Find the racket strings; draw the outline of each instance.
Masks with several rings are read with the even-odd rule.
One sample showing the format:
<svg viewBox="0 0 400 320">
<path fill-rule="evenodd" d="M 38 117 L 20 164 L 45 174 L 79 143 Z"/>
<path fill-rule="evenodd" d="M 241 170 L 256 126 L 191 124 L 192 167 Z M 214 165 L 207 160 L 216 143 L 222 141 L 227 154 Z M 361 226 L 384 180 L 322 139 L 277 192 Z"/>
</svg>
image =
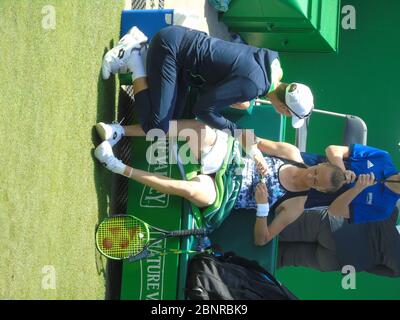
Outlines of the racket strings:
<svg viewBox="0 0 400 320">
<path fill-rule="evenodd" d="M 148 240 L 148 229 L 140 220 L 132 219 L 128 216 L 122 216 L 120 217 L 113 217 L 105 221 L 99 226 L 96 237 L 97 237 L 96 241 L 99 248 L 106 256 L 117 259 L 123 259 L 127 258 L 133 254 L 136 254 L 142 251 L 144 246 Z"/>
</svg>

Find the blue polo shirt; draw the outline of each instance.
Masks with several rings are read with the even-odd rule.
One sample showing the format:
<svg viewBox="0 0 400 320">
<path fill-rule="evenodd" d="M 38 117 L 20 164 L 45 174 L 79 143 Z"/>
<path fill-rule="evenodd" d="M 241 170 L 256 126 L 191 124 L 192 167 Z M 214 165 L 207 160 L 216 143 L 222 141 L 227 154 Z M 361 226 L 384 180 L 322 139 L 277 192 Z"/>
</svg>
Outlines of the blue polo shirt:
<svg viewBox="0 0 400 320">
<path fill-rule="evenodd" d="M 397 201 L 400 199 L 400 195 L 393 192 L 382 183 L 378 183 L 363 190 L 351 203 L 349 207 L 350 211 L 350 217 L 349 222 L 354 223 L 363 223 L 363 222 L 384 220 L 388 218 L 392 213 Z M 349 158 L 344 162 L 347 169 L 354 171 L 356 175 L 373 172 L 377 180 L 385 179 L 399 172 L 394 165 L 388 152 L 375 148 L 358 144 L 355 144 L 350 147 L 349 154 Z M 349 184 L 340 189 L 337 193 L 331 194 L 323 193 L 313 190 L 309 193 L 305 208 L 326 207 L 330 205 L 339 195 L 355 185 Z M 302 153 L 303 159 L 307 165 L 314 165 L 326 161 L 325 157 L 306 153 Z"/>
<path fill-rule="evenodd" d="M 382 183 L 378 183 L 365 189 L 350 203 L 350 222 L 355 223 L 360 223 L 370 221 L 376 221 L 388 219 L 400 197 L 400 195 L 393 192 Z M 354 171 L 357 176 L 361 174 L 374 173 L 376 180 L 380 180 L 385 179 L 399 172 L 394 165 L 388 152 L 371 147 L 358 144 L 354 144 L 350 148 L 348 163 L 350 170 Z M 350 187 L 355 186 L 352 183 Z"/>
</svg>

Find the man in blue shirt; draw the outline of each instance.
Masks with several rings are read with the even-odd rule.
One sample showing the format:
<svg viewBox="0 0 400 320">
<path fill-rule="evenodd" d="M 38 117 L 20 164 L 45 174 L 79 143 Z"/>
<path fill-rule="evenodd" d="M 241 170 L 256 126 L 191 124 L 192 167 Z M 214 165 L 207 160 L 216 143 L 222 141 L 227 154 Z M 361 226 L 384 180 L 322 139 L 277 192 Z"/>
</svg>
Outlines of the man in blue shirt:
<svg viewBox="0 0 400 320">
<path fill-rule="evenodd" d="M 314 191 L 305 207 L 309 208 L 329 205 L 329 212 L 333 215 L 348 218 L 350 223 L 359 223 L 383 220 L 387 219 L 393 211 L 397 202 L 400 198 L 400 183 L 392 182 L 384 182 L 381 180 L 400 181 L 400 176 L 399 172 L 394 165 L 388 152 L 375 148 L 358 144 L 355 144 L 349 147 L 332 145 L 326 148 L 326 157 L 332 163 L 340 167 L 345 174 L 348 184 L 337 193 L 328 195 Z M 306 163 L 310 165 L 324 160 L 323 158 L 307 154 L 303 154 Z M 356 183 L 356 177 L 359 177 Z"/>
<path fill-rule="evenodd" d="M 177 26 L 170 26 L 159 31 L 153 38 L 148 49 L 145 68 L 142 59 L 143 43 L 147 39 L 135 26 L 128 34 L 122 38 L 118 45 L 105 55 L 102 68 L 103 78 L 107 79 L 112 73 L 132 71 L 133 84 L 135 97 L 135 108 L 138 113 L 140 123 L 145 133 L 154 128 L 168 132 L 170 120 L 181 118 L 190 86 L 200 87 L 201 93 L 192 110 L 197 118 L 213 128 L 230 131 L 233 136 L 237 125 L 221 115 L 221 111 L 228 106 L 249 101 L 257 97 L 267 97 L 278 112 L 292 117 L 292 123 L 295 128 L 302 126 L 305 120 L 313 110 L 313 95 L 307 86 L 297 83 L 287 84 L 280 81 L 283 75 L 279 60 L 278 53 L 270 50 L 226 41 L 208 36 L 206 33 Z"/>
<path fill-rule="evenodd" d="M 313 268 L 322 271 L 341 271 L 342 266 L 351 265 L 358 271 L 364 271 L 384 276 L 395 277 L 400 277 L 400 220 L 396 204 L 400 197 L 400 184 L 391 182 L 381 183 L 373 183 L 385 179 L 399 181 L 400 175 L 387 151 L 359 144 L 355 144 L 349 147 L 341 146 L 330 146 L 326 148 L 326 157 L 306 153 L 302 153 L 302 157 L 307 165 L 314 165 L 328 160 L 342 169 L 349 183 L 336 193 L 332 194 L 321 193 L 315 190 L 310 193 L 305 208 L 330 208 L 326 210 L 306 210 L 300 218 L 286 228 L 279 237 L 278 258 L 278 267 L 293 266 L 300 266 Z M 357 188 L 355 183 L 356 177 L 363 178 L 365 188 L 361 189 Z"/>
</svg>

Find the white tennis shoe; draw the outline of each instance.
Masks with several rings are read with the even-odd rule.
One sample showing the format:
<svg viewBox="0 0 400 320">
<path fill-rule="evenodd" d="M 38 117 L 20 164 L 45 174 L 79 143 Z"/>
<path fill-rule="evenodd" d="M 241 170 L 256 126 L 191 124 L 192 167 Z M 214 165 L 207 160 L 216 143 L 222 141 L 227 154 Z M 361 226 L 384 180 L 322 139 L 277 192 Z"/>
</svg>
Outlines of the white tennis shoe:
<svg viewBox="0 0 400 320">
<path fill-rule="evenodd" d="M 95 125 L 98 134 L 101 138 L 103 140 L 108 141 L 111 146 L 112 147 L 120 141 L 121 139 L 125 134 L 123 127 L 119 124 L 106 124 L 102 122 L 99 123 Z"/>
<path fill-rule="evenodd" d="M 102 68 L 102 75 L 105 80 L 109 78 L 111 74 L 115 74 L 121 71 L 127 73 L 127 68 L 126 64 L 131 54 L 132 50 L 136 49 L 140 49 L 143 43 L 147 42 L 148 38 L 135 26 L 129 30 L 129 31 L 126 35 L 122 37 L 116 46 L 107 52 L 103 59 Z"/>
<path fill-rule="evenodd" d="M 109 142 L 108 141 L 104 141 L 95 149 L 94 153 L 95 157 L 109 170 L 115 173 L 122 174 L 123 174 L 124 171 L 126 166 L 122 163 L 122 161 L 118 159 L 114 156 L 112 148 Z"/>
</svg>

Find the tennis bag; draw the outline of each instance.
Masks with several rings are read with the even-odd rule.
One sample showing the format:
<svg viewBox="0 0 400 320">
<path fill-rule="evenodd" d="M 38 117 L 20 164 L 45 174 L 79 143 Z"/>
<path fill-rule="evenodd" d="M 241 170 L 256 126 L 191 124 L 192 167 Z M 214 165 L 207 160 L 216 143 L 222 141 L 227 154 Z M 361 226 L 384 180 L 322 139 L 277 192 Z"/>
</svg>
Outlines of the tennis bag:
<svg viewBox="0 0 400 320">
<path fill-rule="evenodd" d="M 281 284 L 267 271 L 256 262 L 237 256 L 232 252 L 228 252 L 221 256 L 217 256 L 207 253 L 202 253 L 195 256 L 189 262 L 186 286 L 186 298 L 190 300 L 299 300 L 290 291 Z"/>
</svg>

